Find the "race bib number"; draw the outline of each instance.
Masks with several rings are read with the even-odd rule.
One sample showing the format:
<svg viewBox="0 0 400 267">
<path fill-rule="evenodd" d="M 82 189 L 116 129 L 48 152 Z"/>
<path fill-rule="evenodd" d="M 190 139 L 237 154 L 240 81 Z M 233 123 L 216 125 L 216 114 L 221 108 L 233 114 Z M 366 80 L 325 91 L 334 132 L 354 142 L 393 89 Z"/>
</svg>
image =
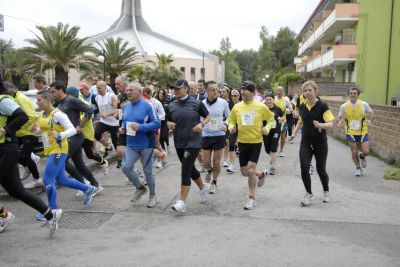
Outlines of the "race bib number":
<svg viewBox="0 0 400 267">
<path fill-rule="evenodd" d="M 242 120 L 242 125 L 245 126 L 253 126 L 254 124 L 254 114 L 252 113 L 247 113 L 243 114 L 241 118 Z"/>
<path fill-rule="evenodd" d="M 41 140 L 43 144 L 44 148 L 46 148 L 50 147 L 51 143 L 50 145 L 50 140 L 48 135 L 47 134 L 43 134 L 42 136 L 41 134 Z"/>
<path fill-rule="evenodd" d="M 351 120 L 349 126 L 350 129 L 353 130 L 361 130 L 361 122 L 357 120 Z"/>
<path fill-rule="evenodd" d="M 220 129 L 220 119 L 222 118 L 211 118 L 211 121 L 210 119 L 208 126 L 210 127 L 208 127 L 210 131 L 219 131 Z"/>
<path fill-rule="evenodd" d="M 130 127 L 135 123 L 133 122 L 127 122 L 126 125 L 126 134 L 129 136 L 134 136 L 136 135 L 136 131 L 135 131 Z"/>
</svg>

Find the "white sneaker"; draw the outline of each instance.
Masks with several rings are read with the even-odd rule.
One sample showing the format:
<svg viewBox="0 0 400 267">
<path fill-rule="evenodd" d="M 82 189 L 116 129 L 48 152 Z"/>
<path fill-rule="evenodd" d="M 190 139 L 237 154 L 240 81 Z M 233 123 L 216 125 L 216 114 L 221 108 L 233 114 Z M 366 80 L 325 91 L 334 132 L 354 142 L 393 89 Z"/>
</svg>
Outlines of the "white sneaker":
<svg viewBox="0 0 400 267">
<path fill-rule="evenodd" d="M 167 146 L 167 153 L 170 154 L 172 153 L 172 150 L 170 146 Z"/>
<path fill-rule="evenodd" d="M 229 164 L 227 160 L 225 159 L 224 158 L 222 166 L 225 167 L 229 167 Z"/>
<path fill-rule="evenodd" d="M 53 215 L 53 217 L 52 219 L 48 221 L 48 224 L 50 232 L 49 235 L 51 239 L 57 231 L 59 226 L 59 222 L 61 218 L 62 214 L 62 210 L 61 209 L 57 209 L 52 211 Z"/>
<path fill-rule="evenodd" d="M 143 195 L 147 193 L 147 191 L 148 191 L 146 187 L 143 187 L 143 189 L 140 189 L 136 188 L 136 190 L 132 199 L 131 198 L 131 202 L 137 202 Z"/>
<path fill-rule="evenodd" d="M 256 205 L 256 203 L 255 199 L 251 198 L 249 198 L 244 207 L 245 210 L 249 210 L 253 209 Z"/>
<path fill-rule="evenodd" d="M 231 174 L 235 172 L 236 170 L 236 168 L 232 165 L 231 165 L 226 169 L 228 170 L 226 170 L 228 174 Z"/>
<path fill-rule="evenodd" d="M 157 160 L 155 166 L 157 168 L 162 168 L 162 164 L 161 160 Z"/>
<path fill-rule="evenodd" d="M 44 184 L 42 179 L 40 178 L 38 179 L 32 179 L 34 180 L 24 185 L 25 189 L 43 188 L 44 188 Z"/>
<path fill-rule="evenodd" d="M 279 151 L 279 157 L 285 157 L 284 153 L 283 152 L 282 150 L 280 153 Z"/>
<path fill-rule="evenodd" d="M 174 205 L 171 208 L 177 212 L 178 214 L 182 214 L 185 213 L 186 209 L 186 204 L 181 200 L 177 200 L 179 201 L 176 201 Z"/>
<path fill-rule="evenodd" d="M 152 208 L 156 206 L 158 203 L 159 202 L 156 196 L 150 196 L 148 201 L 147 206 L 148 208 Z"/>
<path fill-rule="evenodd" d="M 20 175 L 20 180 L 24 180 L 28 178 L 29 178 L 29 177 L 31 174 L 31 172 L 27 166 L 23 168 L 25 169 L 24 170 L 21 176 Z"/>
<path fill-rule="evenodd" d="M 313 194 L 306 193 L 302 201 L 301 200 L 301 205 L 304 206 L 309 206 L 312 202 L 313 199 L 314 201 L 314 197 Z"/>
<path fill-rule="evenodd" d="M 202 203 L 206 203 L 207 201 L 208 196 L 208 192 L 210 188 L 210 183 L 204 183 L 203 187 L 204 188 L 200 189 L 200 202 Z"/>
<path fill-rule="evenodd" d="M 329 196 L 329 191 L 324 191 L 322 200 L 324 203 L 328 203 L 332 201 L 331 200 Z"/>
<path fill-rule="evenodd" d="M 215 194 L 217 191 L 217 185 L 213 183 L 211 183 L 210 186 L 209 193 L 211 194 Z"/>
<path fill-rule="evenodd" d="M 7 216 L 4 218 L 0 217 L 0 233 L 5 231 L 8 225 L 13 221 L 15 217 L 11 212 L 7 211 Z"/>
<path fill-rule="evenodd" d="M 257 181 L 257 185 L 258 187 L 262 187 L 264 185 L 265 181 L 266 178 L 269 172 L 268 169 L 266 169 L 262 171 L 261 174 L 262 176 L 261 177 L 257 175 L 258 180 Z"/>
<path fill-rule="evenodd" d="M 93 194 L 93 197 L 100 193 L 104 190 L 104 186 L 103 188 L 100 184 L 98 187 L 95 187 L 95 190 Z"/>
<path fill-rule="evenodd" d="M 104 164 L 102 165 L 101 166 L 103 170 L 103 172 L 106 176 L 109 175 L 110 170 L 108 161 L 104 159 Z"/>
<path fill-rule="evenodd" d="M 80 190 L 76 190 L 75 193 L 75 197 L 80 198 L 84 196 L 84 192 Z M 85 180 L 85 184 L 88 185 L 90 185 L 89 181 Z"/>
<path fill-rule="evenodd" d="M 363 176 L 363 172 L 361 168 L 357 168 L 354 174 L 356 177 L 360 177 Z"/>
</svg>

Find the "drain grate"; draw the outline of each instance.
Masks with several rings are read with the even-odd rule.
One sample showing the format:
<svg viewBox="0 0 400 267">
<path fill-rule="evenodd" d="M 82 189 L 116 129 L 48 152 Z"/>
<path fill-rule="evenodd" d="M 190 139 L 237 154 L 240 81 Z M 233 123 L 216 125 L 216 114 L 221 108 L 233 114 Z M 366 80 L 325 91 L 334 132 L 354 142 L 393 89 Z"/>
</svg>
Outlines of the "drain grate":
<svg viewBox="0 0 400 267">
<path fill-rule="evenodd" d="M 111 218 L 115 213 L 103 212 L 91 212 L 69 211 L 64 211 L 62 217 L 60 221 L 60 228 L 73 229 L 95 229 L 101 226 L 105 222 Z"/>
</svg>

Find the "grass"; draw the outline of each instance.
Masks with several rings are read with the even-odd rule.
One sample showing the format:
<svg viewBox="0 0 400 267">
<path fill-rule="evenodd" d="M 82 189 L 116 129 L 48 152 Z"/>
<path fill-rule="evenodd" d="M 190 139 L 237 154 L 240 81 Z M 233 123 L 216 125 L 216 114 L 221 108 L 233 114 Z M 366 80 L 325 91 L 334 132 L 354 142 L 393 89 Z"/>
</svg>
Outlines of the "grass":
<svg viewBox="0 0 400 267">
<path fill-rule="evenodd" d="M 398 167 L 391 167 L 390 169 L 386 170 L 384 175 L 384 179 L 393 180 L 395 180 L 400 181 L 400 168 Z"/>
</svg>

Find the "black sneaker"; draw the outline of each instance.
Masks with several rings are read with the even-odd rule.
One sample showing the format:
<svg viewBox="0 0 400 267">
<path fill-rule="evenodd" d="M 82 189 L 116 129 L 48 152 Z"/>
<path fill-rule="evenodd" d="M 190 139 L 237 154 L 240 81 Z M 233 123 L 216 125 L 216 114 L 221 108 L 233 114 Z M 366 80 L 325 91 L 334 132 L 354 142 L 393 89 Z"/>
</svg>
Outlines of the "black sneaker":
<svg viewBox="0 0 400 267">
<path fill-rule="evenodd" d="M 119 160 L 118 159 L 116 168 L 121 168 L 122 166 L 122 162 L 123 161 Z"/>
</svg>

